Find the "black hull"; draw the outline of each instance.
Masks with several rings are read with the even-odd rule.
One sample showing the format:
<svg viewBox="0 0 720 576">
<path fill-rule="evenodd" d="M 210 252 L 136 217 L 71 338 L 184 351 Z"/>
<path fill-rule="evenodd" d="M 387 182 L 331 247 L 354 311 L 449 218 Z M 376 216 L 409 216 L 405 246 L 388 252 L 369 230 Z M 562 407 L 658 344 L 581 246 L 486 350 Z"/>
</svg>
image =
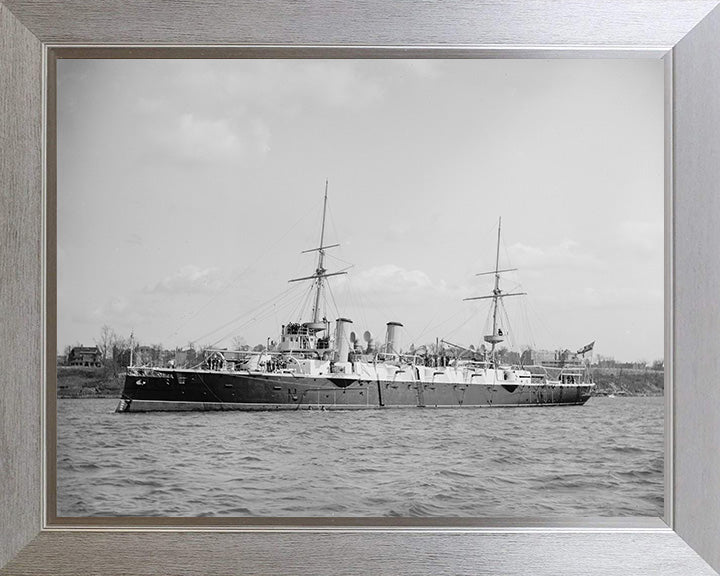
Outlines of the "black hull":
<svg viewBox="0 0 720 576">
<path fill-rule="evenodd" d="M 298 376 L 292 374 L 171 370 L 154 370 L 150 375 L 127 373 L 118 412 L 210 410 L 344 410 L 402 408 L 451 408 L 583 405 L 590 396 L 592 384 L 531 384 L 423 382 L 413 382 Z"/>
</svg>

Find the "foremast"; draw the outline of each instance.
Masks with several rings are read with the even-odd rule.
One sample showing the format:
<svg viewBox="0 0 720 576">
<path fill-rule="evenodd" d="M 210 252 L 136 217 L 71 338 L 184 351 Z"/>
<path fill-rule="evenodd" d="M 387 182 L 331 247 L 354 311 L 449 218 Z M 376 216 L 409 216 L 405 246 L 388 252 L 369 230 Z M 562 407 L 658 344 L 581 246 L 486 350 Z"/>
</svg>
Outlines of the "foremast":
<svg viewBox="0 0 720 576">
<path fill-rule="evenodd" d="M 492 334 L 484 336 L 484 340 L 491 345 L 491 350 L 490 354 L 493 365 L 497 365 L 495 352 L 497 344 L 504 342 L 504 336 L 499 326 L 498 319 L 498 305 L 502 298 L 514 296 L 526 295 L 526 292 L 504 293 L 500 288 L 500 274 L 517 270 L 517 268 L 499 269 L 499 258 L 501 238 L 501 224 L 502 220 L 500 216 L 498 223 L 496 255 L 495 270 L 476 274 L 476 276 L 481 276 L 494 274 L 494 287 L 490 295 L 464 298 L 464 301 L 477 300 L 492 299 Z"/>
<path fill-rule="evenodd" d="M 328 179 L 325 184 L 321 230 L 319 247 L 302 251 L 302 254 L 314 252 L 318 252 L 317 264 L 315 272 L 308 276 L 292 279 L 287 282 L 291 283 L 303 281 L 312 280 L 314 284 L 314 294 L 311 321 L 302 324 L 302 331 L 305 336 L 313 336 L 314 342 L 314 334 L 325 330 L 329 331 L 329 323 L 326 317 L 321 317 L 321 304 L 325 278 L 348 273 L 344 270 L 336 272 L 328 272 L 324 266 L 324 261 L 326 250 L 337 247 L 341 244 L 325 245 L 325 231 L 327 210 L 328 188 Z"/>
<path fill-rule="evenodd" d="M 324 246 L 324 239 L 327 207 L 328 187 L 328 180 L 326 180 L 324 197 L 322 223 L 321 227 L 320 244 L 318 248 L 309 249 L 301 252 L 302 254 L 318 251 L 318 257 L 316 270 L 314 274 L 304 277 L 289 280 L 290 283 L 308 280 L 313 280 L 315 283 L 315 292 L 314 303 L 312 313 L 312 323 L 317 324 L 320 319 L 320 304 L 323 288 L 323 282 L 325 278 L 338 275 L 347 274 L 347 271 L 332 272 L 328 273 L 324 266 L 324 261 L 325 251 L 331 248 L 338 247 L 340 244 L 335 244 Z"/>
</svg>

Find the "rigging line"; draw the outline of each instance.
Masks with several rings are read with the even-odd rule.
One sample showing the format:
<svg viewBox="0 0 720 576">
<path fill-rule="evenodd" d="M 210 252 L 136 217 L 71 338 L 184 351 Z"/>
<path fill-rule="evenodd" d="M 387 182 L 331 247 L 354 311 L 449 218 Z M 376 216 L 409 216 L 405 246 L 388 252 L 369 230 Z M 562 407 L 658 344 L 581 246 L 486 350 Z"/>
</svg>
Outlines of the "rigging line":
<svg viewBox="0 0 720 576">
<path fill-rule="evenodd" d="M 302 321 L 302 317 L 305 311 L 305 310 L 314 290 L 315 282 L 310 283 L 305 296 L 299 309 L 298 310 L 297 318 L 298 323 Z M 294 314 L 294 309 L 293 312 Z"/>
<path fill-rule="evenodd" d="M 337 231 L 337 229 L 335 225 L 335 221 L 332 209 L 332 206 L 328 206 L 327 210 L 331 226 L 336 239 L 337 239 L 341 238 Z"/>
<path fill-rule="evenodd" d="M 415 345 L 415 341 L 412 338 L 412 336 L 405 326 L 403 325 L 401 330 L 405 335 L 407 339 L 406 346 L 409 349 L 410 344 Z"/>
<path fill-rule="evenodd" d="M 455 313 L 438 323 L 432 326 L 425 332 L 421 334 L 418 338 L 425 336 L 426 333 L 432 331 L 437 331 L 438 329 L 454 319 L 462 313 L 466 313 L 464 309 L 458 309 Z M 472 316 L 476 315 L 476 312 L 471 312 L 470 315 Z"/>
<path fill-rule="evenodd" d="M 351 284 L 347 285 L 349 297 L 350 296 L 353 308 L 353 313 L 357 315 L 361 327 L 366 330 L 370 330 L 370 325 L 367 313 L 366 312 L 367 309 L 360 294 L 356 291 L 354 289 Z"/>
<path fill-rule="evenodd" d="M 307 211 L 293 224 L 291 225 L 281 237 L 266 250 L 233 277 L 229 283 L 224 288 L 218 292 L 192 314 L 172 333 L 166 339 L 166 340 L 175 336 L 202 311 L 204 310 L 218 298 L 232 287 L 235 287 L 241 277 L 256 264 L 281 244 L 294 229 L 304 220 L 305 220 L 311 211 L 315 210 L 315 205 L 311 204 Z"/>
<path fill-rule="evenodd" d="M 501 308 L 506 324 L 507 339 L 510 347 L 515 348 L 518 346 L 518 342 L 514 336 L 514 329 L 511 324 L 508 312 L 503 299 L 500 299 Z M 507 267 L 514 268 L 504 236 L 500 240 Z M 505 292 L 511 292 L 515 290 L 521 291 L 522 287 L 522 282 L 515 282 L 509 290 Z"/>
<path fill-rule="evenodd" d="M 325 256 L 331 259 L 336 260 L 340 262 L 349 266 L 354 267 L 354 263 L 348 261 L 333 255 L 334 254 L 326 253 Z"/>
<path fill-rule="evenodd" d="M 534 336 L 534 332 L 529 318 L 527 308 L 527 302 L 523 299 L 521 303 L 521 312 L 528 332 L 529 344 L 532 349 L 536 348 L 536 341 Z"/>
<path fill-rule="evenodd" d="M 367 316 L 365 312 L 366 308 L 365 303 L 360 295 L 356 295 L 351 282 L 348 278 L 347 283 L 347 293 L 350 299 L 354 304 L 355 309 L 360 316 L 360 320 L 363 322 L 367 329 L 369 324 Z M 328 219 L 336 239 L 340 237 L 336 225 L 336 221 L 333 210 L 331 205 L 328 205 Z M 355 263 L 348 261 L 333 254 L 325 254 L 328 256 L 350 267 L 354 267 Z M 339 250 L 342 254 L 342 245 Z M 340 315 L 339 308 L 337 313 Z"/>
<path fill-rule="evenodd" d="M 335 300 L 334 295 L 329 285 L 324 298 L 324 312 L 323 319 L 328 320 L 333 316 L 340 317 L 339 309 Z"/>
<path fill-rule="evenodd" d="M 330 296 L 332 303 L 335 308 L 336 316 L 339 317 L 341 316 L 340 312 L 335 299 L 334 294 L 328 282 L 326 286 L 326 292 L 330 294 Z M 325 297 L 326 305 L 327 303 L 327 294 Z"/>
<path fill-rule="evenodd" d="M 216 399 L 218 401 L 223 404 L 223 401 L 212 389 L 204 380 L 201 374 L 198 374 L 198 378 L 200 381 L 205 387 Z"/>
<path fill-rule="evenodd" d="M 273 306 L 265 308 L 252 317 L 248 319 L 240 325 L 233 328 L 233 330 L 237 330 L 243 328 L 256 322 L 264 320 L 274 314 L 278 307 L 279 306 L 281 310 L 294 304 L 300 298 L 296 296 L 295 300 L 291 299 L 287 299 L 284 303 L 280 301 L 273 304 Z"/>
<path fill-rule="evenodd" d="M 432 323 L 437 319 L 440 314 L 439 310 L 428 322 L 418 335 L 416 339 L 418 340 L 425 334 Z"/>
<path fill-rule="evenodd" d="M 528 299 L 528 308 L 531 313 L 534 314 L 539 326 L 544 332 L 547 338 L 552 342 L 557 342 L 556 335 L 550 330 L 537 310 L 531 304 Z"/>
<path fill-rule="evenodd" d="M 514 337 L 514 330 L 511 325 L 508 314 L 507 309 L 504 303 L 501 298 L 501 314 L 504 314 L 504 318 L 506 330 L 507 341 L 511 348 L 515 348 L 517 343 Z"/>
<path fill-rule="evenodd" d="M 507 263 L 507 267 L 509 268 L 513 268 L 509 254 L 509 252 L 506 244 L 504 238 L 501 238 L 501 243 L 503 250 L 504 255 Z"/>
<path fill-rule="evenodd" d="M 521 320 L 523 323 L 523 327 L 526 331 L 525 337 L 531 347 L 535 348 L 535 339 L 531 323 L 527 311 L 527 298 L 522 298 L 519 303 L 520 307 Z M 522 283 L 519 283 L 511 290 L 515 290 L 525 292 Z"/>
<path fill-rule="evenodd" d="M 561 341 L 558 338 L 556 333 L 551 330 L 545 322 L 543 318 L 533 305 L 528 308 L 534 315 L 538 325 L 541 329 L 543 334 L 546 339 L 546 344 L 553 348 L 557 348 L 557 344 Z"/>
<path fill-rule="evenodd" d="M 351 312 L 350 317 L 356 312 L 358 308 L 353 297 L 350 287 L 349 283 L 346 278 L 345 282 L 340 283 L 339 289 L 340 288 L 339 292 L 342 296 L 348 310 L 347 311 Z"/>
<path fill-rule="evenodd" d="M 282 324 L 281 323 L 278 317 L 278 311 L 276 307 L 273 307 L 273 314 L 274 326 L 278 326 Z"/>
<path fill-rule="evenodd" d="M 318 320 L 323 319 L 327 319 L 327 310 L 328 306 L 327 295 L 328 283 L 326 282 L 323 288 L 320 300 L 317 301 Z"/>
<path fill-rule="evenodd" d="M 221 331 L 238 322 L 242 321 L 248 314 L 242 314 L 219 326 L 215 328 L 210 331 L 205 333 L 201 336 L 194 339 L 190 342 L 196 343 L 216 334 Z M 255 311 L 254 310 L 255 317 L 260 314 L 264 311 L 266 307 L 265 306 Z M 232 330 L 237 330 L 237 327 L 233 327 Z"/>
<path fill-rule="evenodd" d="M 497 233 L 497 219 L 492 224 L 485 228 L 483 228 L 478 236 L 478 244 L 483 247 L 491 244 L 491 238 L 493 247 L 494 247 L 494 239 Z M 490 270 L 490 268 L 486 266 L 486 262 L 485 257 L 478 256 L 471 263 L 473 275 L 476 273 L 478 268 L 481 270 Z"/>
<path fill-rule="evenodd" d="M 449 322 L 466 310 L 460 307 L 455 313 L 436 324 L 432 326 L 428 326 L 421 332 L 416 336 L 416 340 L 420 340 L 428 332 L 432 330 L 436 330 L 442 326 Z"/>
<path fill-rule="evenodd" d="M 205 335 L 190 341 L 195 342 L 208 337 L 251 314 L 260 314 L 263 309 L 268 306 L 273 305 L 278 301 L 280 301 L 288 295 L 292 291 L 288 289 L 280 293 L 269 300 L 262 303 L 256 307 L 245 311 L 237 315 L 225 323 L 204 334 Z"/>
<path fill-rule="evenodd" d="M 433 316 L 427 323 L 425 326 L 414 339 L 420 340 L 419 339 L 428 331 L 430 327 L 437 319 L 440 314 L 440 312 L 439 312 Z"/>
<path fill-rule="evenodd" d="M 307 298 L 308 288 L 303 288 L 305 289 L 299 291 L 298 296 L 293 303 L 293 308 L 285 316 L 288 322 L 292 322 L 292 320 L 295 316 L 296 311 L 296 307 L 302 308 L 302 302 Z"/>
<path fill-rule="evenodd" d="M 276 307 L 271 308 L 253 318 L 249 319 L 244 323 L 238 326 L 234 327 L 229 331 L 225 333 L 208 347 L 213 347 L 238 331 L 255 322 L 263 320 L 269 317 L 276 312 Z M 289 301 L 281 305 L 279 309 L 281 310 L 290 306 L 295 302 Z"/>
<path fill-rule="evenodd" d="M 293 308 L 287 313 L 286 317 L 288 322 L 294 322 L 296 315 L 301 314 L 304 308 L 305 303 L 308 297 L 309 293 L 312 289 L 311 287 L 305 287 L 300 293 L 298 298 L 294 302 Z"/>
<path fill-rule="evenodd" d="M 471 321 L 475 317 L 477 313 L 476 313 L 469 315 L 461 324 L 449 332 L 447 332 L 445 336 L 448 337 L 452 336 L 454 334 Z"/>
<path fill-rule="evenodd" d="M 253 323 L 259 319 L 263 319 L 264 317 L 254 317 L 237 326 L 234 326 L 222 334 L 211 343 L 203 346 L 208 347 L 215 347 L 224 340 L 231 336 L 238 336 L 238 333 L 249 325 Z M 270 313 L 273 311 L 269 311 L 265 313 L 265 318 Z M 286 302 L 283 307 L 286 307 L 291 304 Z"/>
<path fill-rule="evenodd" d="M 218 339 L 210 345 L 211 347 L 215 346 L 220 342 L 232 335 L 243 329 L 249 325 L 255 322 L 263 320 L 269 317 L 273 314 L 274 310 L 270 309 L 265 311 L 262 315 L 259 315 L 248 320 L 244 323 L 238 326 L 234 327 L 230 330 L 226 332 Z M 280 308 L 281 310 L 286 308 L 292 305 L 294 301 L 288 301 L 283 304 Z"/>
<path fill-rule="evenodd" d="M 389 305 L 383 305 L 376 301 L 375 306 L 385 315 L 386 321 L 399 321 L 402 316 L 395 314 L 395 310 L 391 309 Z M 388 315 L 388 310 L 392 314 Z"/>
<path fill-rule="evenodd" d="M 485 322 L 483 328 L 483 333 L 486 334 L 489 332 L 492 312 L 492 307 L 488 307 Z"/>
<path fill-rule="evenodd" d="M 347 284 L 347 291 L 359 316 L 362 324 L 367 331 L 370 327 L 368 317 L 366 311 L 368 308 L 360 292 L 356 291 L 350 279 L 348 277 Z"/>
<path fill-rule="evenodd" d="M 351 316 L 355 314 L 359 315 L 358 323 L 368 329 L 368 324 L 367 317 L 365 312 L 366 308 L 361 296 L 354 288 L 349 276 L 345 276 L 344 279 L 345 282 L 344 287 L 346 299 L 350 302 L 351 312 L 352 312 Z"/>
<path fill-rule="evenodd" d="M 278 300 L 278 301 L 284 298 L 297 288 L 293 286 L 288 288 L 281 293 L 273 297 L 254 308 L 244 312 L 236 316 L 222 325 L 204 334 L 200 337 L 190 341 L 192 342 L 197 342 L 212 335 L 251 314 L 259 314 L 262 309 Z"/>
<path fill-rule="evenodd" d="M 257 322 L 261 322 L 269 318 L 277 312 L 276 310 L 268 310 L 261 315 L 260 315 L 255 318 L 252 318 L 243 324 L 236 329 L 241 329 L 246 327 Z M 284 310 L 288 308 L 294 304 L 291 300 L 290 302 L 286 302 L 277 310 Z"/>
<path fill-rule="evenodd" d="M 318 303 L 318 316 L 319 314 L 318 320 L 327 320 L 328 307 L 328 303 L 327 290 L 324 290 L 321 299 Z"/>
<path fill-rule="evenodd" d="M 256 317 L 264 314 L 273 307 L 286 300 L 298 297 L 298 290 L 286 290 L 275 297 L 264 302 L 260 305 L 236 316 L 232 319 L 213 331 L 215 331 L 222 329 L 234 322 L 240 321 L 249 316 Z M 248 321 L 252 321 L 251 317 Z"/>
</svg>

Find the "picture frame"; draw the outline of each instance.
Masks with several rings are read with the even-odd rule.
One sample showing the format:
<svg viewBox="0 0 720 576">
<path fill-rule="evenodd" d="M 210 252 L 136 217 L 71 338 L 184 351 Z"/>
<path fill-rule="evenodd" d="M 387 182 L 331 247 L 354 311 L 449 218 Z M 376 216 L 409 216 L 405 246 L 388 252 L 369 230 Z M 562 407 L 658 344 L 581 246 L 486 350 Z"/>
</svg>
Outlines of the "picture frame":
<svg viewBox="0 0 720 576">
<path fill-rule="evenodd" d="M 720 125 L 718 48 L 720 44 L 720 12 L 715 1 L 620 2 L 598 7 L 589 1 L 561 7 L 552 2 L 464 3 L 448 8 L 432 3 L 403 2 L 395 6 L 311 3 L 303 14 L 279 2 L 259 6 L 210 2 L 195 4 L 84 2 L 35 3 L 15 0 L 0 2 L 0 77 L 13 79 L 0 85 L 3 116 L 0 131 L 3 141 L 0 268 L 6 287 L 0 295 L 4 365 L 0 481 L 0 573 L 78 574 L 105 571 L 128 573 L 277 573 L 523 573 L 530 564 L 536 573 L 710 574 L 720 566 L 720 456 L 715 448 L 719 436 L 718 389 L 708 385 L 716 380 L 718 347 L 713 338 L 720 310 L 713 299 L 720 282 L 720 264 L 713 252 L 720 235 L 712 220 L 720 166 L 712 161 L 720 137 L 712 130 Z M 50 196 L 44 207 L 42 190 L 55 175 L 43 163 L 53 155 L 52 124 L 45 122 L 46 77 L 54 48 L 103 51 L 103 44 L 165 45 L 167 57 L 186 57 L 190 52 L 174 45 L 234 45 L 245 50 L 268 50 L 267 44 L 277 44 L 276 52 L 338 57 L 360 49 L 375 57 L 398 54 L 438 56 L 442 48 L 464 57 L 664 57 L 667 72 L 666 205 L 666 390 L 668 418 L 666 432 L 666 522 L 597 521 L 448 523 L 444 521 L 374 525 L 223 526 L 200 530 L 194 526 L 142 526 L 140 530 L 99 525 L 53 526 L 45 495 L 48 447 L 42 440 L 48 411 L 43 402 L 45 343 L 43 318 L 54 310 L 44 307 L 44 242 L 53 232 L 42 221 L 56 209 Z M 412 26 L 402 19 L 413 14 Z"/>
</svg>

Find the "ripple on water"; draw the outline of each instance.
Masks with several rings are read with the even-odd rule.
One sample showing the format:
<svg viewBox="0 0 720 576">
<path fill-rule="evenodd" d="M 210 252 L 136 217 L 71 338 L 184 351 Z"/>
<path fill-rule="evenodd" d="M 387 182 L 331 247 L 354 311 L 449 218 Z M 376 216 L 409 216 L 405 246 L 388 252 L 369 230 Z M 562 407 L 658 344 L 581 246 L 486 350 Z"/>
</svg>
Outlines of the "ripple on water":
<svg viewBox="0 0 720 576">
<path fill-rule="evenodd" d="M 114 414 L 115 400 L 60 400 L 58 408 L 58 514 L 66 516 L 392 516 L 661 516 L 663 509 L 663 402 L 661 398 L 593 399 L 582 407 L 505 410 L 416 410 L 352 412 Z"/>
</svg>

